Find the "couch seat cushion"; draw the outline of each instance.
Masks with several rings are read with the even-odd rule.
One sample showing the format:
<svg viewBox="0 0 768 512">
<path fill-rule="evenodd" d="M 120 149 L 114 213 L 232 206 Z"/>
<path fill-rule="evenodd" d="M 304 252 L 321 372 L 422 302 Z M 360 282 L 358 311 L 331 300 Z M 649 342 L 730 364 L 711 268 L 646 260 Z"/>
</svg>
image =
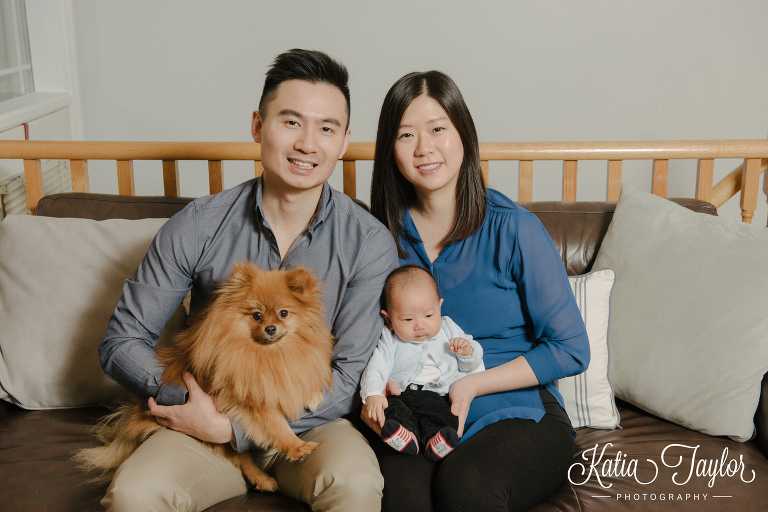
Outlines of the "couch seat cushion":
<svg viewBox="0 0 768 512">
<path fill-rule="evenodd" d="M 97 446 L 98 442 L 89 432 L 89 427 L 109 411 L 102 407 L 37 411 L 27 411 L 11 405 L 5 405 L 6 414 L 0 417 L 0 508 L 3 512 L 104 510 L 99 503 L 106 492 L 108 486 L 86 483 L 87 479 L 97 474 L 80 472 L 69 458 L 76 449 Z M 309 508 L 297 501 L 278 494 L 252 492 L 246 495 L 228 500 L 209 509 L 217 511 L 243 510 L 282 512 L 308 512 Z"/>
<path fill-rule="evenodd" d="M 572 465 L 570 481 L 566 480 L 552 497 L 532 509 L 533 512 L 620 510 L 643 512 L 691 512 L 737 510 L 741 512 L 753 512 L 764 511 L 768 500 L 768 462 L 754 442 L 737 443 L 725 437 L 711 437 L 658 418 L 617 399 L 622 428 L 614 430 L 579 429 L 573 464 L 583 464 L 587 472 L 582 476 L 580 466 Z M 696 476 L 696 469 L 702 462 L 718 468 L 721 459 L 725 461 L 725 466 L 744 468 L 732 476 Z M 609 476 L 602 476 L 603 467 L 608 468 L 606 461 L 611 460 L 614 468 L 617 455 L 623 463 L 624 477 L 619 471 Z M 630 465 L 636 465 L 637 480 L 649 483 L 641 485 L 629 473 Z M 590 470 L 594 455 L 595 468 L 600 474 L 600 481 Z M 694 475 L 686 482 L 693 463 Z"/>
</svg>

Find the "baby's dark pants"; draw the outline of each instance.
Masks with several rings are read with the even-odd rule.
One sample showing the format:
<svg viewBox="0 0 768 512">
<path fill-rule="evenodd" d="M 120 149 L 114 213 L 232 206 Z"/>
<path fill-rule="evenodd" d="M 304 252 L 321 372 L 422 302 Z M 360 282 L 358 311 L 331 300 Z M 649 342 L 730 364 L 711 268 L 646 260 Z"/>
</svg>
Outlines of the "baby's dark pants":
<svg viewBox="0 0 768 512">
<path fill-rule="evenodd" d="M 458 418 L 451 413 L 449 397 L 431 391 L 427 391 L 416 385 L 410 385 L 398 396 L 392 395 L 387 397 L 388 405 L 384 412 L 387 420 L 394 419 L 415 435 L 422 449 L 431 438 L 444 427 L 449 426 L 454 429 L 458 429 Z"/>
</svg>

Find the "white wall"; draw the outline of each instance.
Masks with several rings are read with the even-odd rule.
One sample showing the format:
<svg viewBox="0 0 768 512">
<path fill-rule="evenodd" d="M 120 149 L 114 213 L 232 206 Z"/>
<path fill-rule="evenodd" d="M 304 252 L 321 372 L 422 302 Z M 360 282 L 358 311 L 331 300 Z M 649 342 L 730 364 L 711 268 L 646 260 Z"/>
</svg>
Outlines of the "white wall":
<svg viewBox="0 0 768 512">
<path fill-rule="evenodd" d="M 450 74 L 462 89 L 483 141 L 654 140 L 766 138 L 768 132 L 768 52 L 765 35 L 768 3 L 761 0 L 646 0 L 642 2 L 588 1 L 429 2 L 291 1 L 131 1 L 76 0 L 71 6 L 84 140 L 144 140 L 249 141 L 250 112 L 257 106 L 265 69 L 276 54 L 293 47 L 323 49 L 346 64 L 352 76 L 352 141 L 374 141 L 379 108 L 385 92 L 396 79 L 412 70 L 440 69 Z M 604 164 L 580 166 L 579 199 L 604 199 Z M 696 162 L 672 165 L 668 195 L 692 195 Z M 534 181 L 534 199 L 559 199 L 559 168 L 555 164 Z M 491 184 L 516 198 L 516 165 L 491 167 Z M 208 191 L 204 166 L 185 172 L 182 165 L 182 194 L 201 195 Z M 650 189 L 650 162 L 625 166 L 624 179 Z M 138 193 L 161 193 L 161 178 L 137 165 Z M 90 167 L 94 191 L 116 191 L 114 172 L 103 178 L 97 164 Z M 251 175 L 250 167 L 237 167 L 224 177 L 228 186 Z M 367 198 L 369 174 L 358 176 L 359 196 Z M 739 162 L 726 162 L 716 169 L 717 181 Z M 720 213 L 738 218 L 738 207 L 730 203 Z M 766 204 L 761 204 L 755 219 L 762 224 L 766 218 Z M 340 188 L 339 175 L 331 183 Z"/>
<path fill-rule="evenodd" d="M 28 123 L 29 130 L 40 135 L 39 140 L 53 140 L 66 139 L 69 137 L 61 137 L 61 131 L 69 136 L 69 122 L 68 109 L 65 109 L 46 116 L 33 120 Z M 23 160 L 16 160 L 0 159 L 0 182 L 23 173 Z M 0 140 L 25 140 L 25 130 L 23 125 L 0 131 Z M 66 123 L 61 123 L 61 114 L 66 115 Z"/>
</svg>

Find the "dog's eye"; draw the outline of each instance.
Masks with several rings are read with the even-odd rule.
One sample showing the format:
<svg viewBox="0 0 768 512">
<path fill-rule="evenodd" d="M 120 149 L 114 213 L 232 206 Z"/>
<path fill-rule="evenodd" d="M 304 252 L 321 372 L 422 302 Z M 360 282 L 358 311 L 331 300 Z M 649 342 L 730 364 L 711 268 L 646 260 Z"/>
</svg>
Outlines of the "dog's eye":
<svg viewBox="0 0 768 512">
<path fill-rule="evenodd" d="M 252 316 L 256 321 L 261 321 L 262 319 L 262 313 L 258 311 L 257 311 L 253 313 Z"/>
<path fill-rule="evenodd" d="M 289 310 L 283 309 L 279 311 L 279 318 L 284 319 L 288 316 L 289 312 L 287 311 Z"/>
</svg>

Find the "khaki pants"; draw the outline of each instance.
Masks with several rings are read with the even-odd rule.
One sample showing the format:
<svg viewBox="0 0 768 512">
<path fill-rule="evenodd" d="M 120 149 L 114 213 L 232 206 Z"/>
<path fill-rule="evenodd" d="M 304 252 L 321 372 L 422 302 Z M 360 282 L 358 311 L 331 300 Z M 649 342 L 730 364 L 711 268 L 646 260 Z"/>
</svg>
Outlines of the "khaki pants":
<svg viewBox="0 0 768 512">
<path fill-rule="evenodd" d="M 125 511 L 200 511 L 224 500 L 247 492 L 246 483 L 240 471 L 228 461 L 215 455 L 196 439 L 167 429 L 158 432 L 145 441 L 120 467 L 102 502 L 106 510 Z M 376 457 L 364 437 L 346 419 L 339 419 L 310 430 L 299 435 L 303 440 L 319 442 L 319 446 L 310 455 L 299 461 L 289 462 L 274 450 L 254 455 L 255 461 L 277 480 L 283 494 L 309 504 L 313 511 L 363 512 L 380 510 L 383 482 Z"/>
</svg>

